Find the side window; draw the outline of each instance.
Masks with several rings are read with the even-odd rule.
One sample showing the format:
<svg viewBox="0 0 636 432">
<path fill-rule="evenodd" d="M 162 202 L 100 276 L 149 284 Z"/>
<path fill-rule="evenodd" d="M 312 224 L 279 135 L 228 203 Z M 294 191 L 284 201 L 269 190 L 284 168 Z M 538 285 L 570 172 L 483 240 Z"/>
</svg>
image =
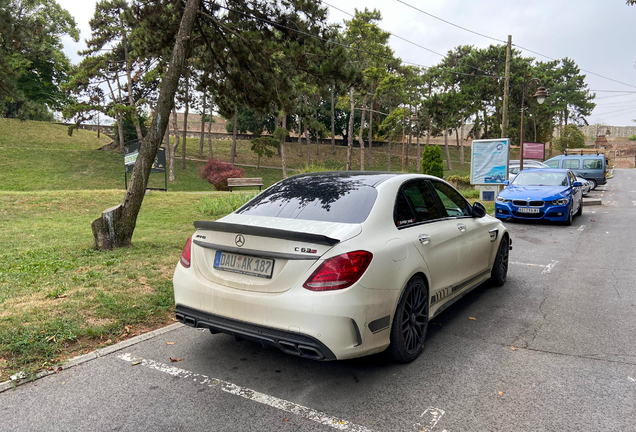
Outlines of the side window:
<svg viewBox="0 0 636 432">
<path fill-rule="evenodd" d="M 567 173 L 569 174 L 570 180 L 570 185 L 573 185 L 576 180 L 576 176 L 571 172 Z"/>
<path fill-rule="evenodd" d="M 442 218 L 434 198 L 432 194 L 425 183 L 420 181 L 409 183 L 402 188 L 397 197 L 394 215 L 395 223 L 398 227 L 414 223 L 424 222 Z"/>
<path fill-rule="evenodd" d="M 567 169 L 578 169 L 580 166 L 580 160 L 578 159 L 564 159 L 562 168 Z"/>
<path fill-rule="evenodd" d="M 552 168 L 559 168 L 559 160 L 554 160 L 546 162 L 547 165 Z"/>
<path fill-rule="evenodd" d="M 583 165 L 585 169 L 602 169 L 602 163 L 601 159 L 588 159 L 583 161 Z"/>
<path fill-rule="evenodd" d="M 449 185 L 436 181 L 430 181 L 449 217 L 458 217 L 471 216 L 471 208 L 469 204 L 462 195 Z"/>
</svg>

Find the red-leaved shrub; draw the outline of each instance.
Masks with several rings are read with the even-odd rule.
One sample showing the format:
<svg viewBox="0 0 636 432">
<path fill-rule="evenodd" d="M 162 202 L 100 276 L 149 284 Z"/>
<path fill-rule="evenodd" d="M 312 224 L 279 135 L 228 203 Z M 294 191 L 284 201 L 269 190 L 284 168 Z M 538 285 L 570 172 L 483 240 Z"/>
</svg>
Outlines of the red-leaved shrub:
<svg viewBox="0 0 636 432">
<path fill-rule="evenodd" d="M 227 182 L 227 178 L 240 178 L 244 177 L 244 170 L 214 158 L 210 158 L 201 173 L 201 178 L 205 179 L 210 183 L 215 186 L 216 189 L 220 191 L 229 189 Z"/>
</svg>

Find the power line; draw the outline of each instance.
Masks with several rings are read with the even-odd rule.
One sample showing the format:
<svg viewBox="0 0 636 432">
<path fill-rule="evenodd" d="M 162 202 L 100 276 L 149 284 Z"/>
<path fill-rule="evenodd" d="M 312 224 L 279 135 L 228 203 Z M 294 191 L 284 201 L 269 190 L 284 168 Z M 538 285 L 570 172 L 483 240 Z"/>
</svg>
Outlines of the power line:
<svg viewBox="0 0 636 432">
<path fill-rule="evenodd" d="M 217 6 L 221 8 L 241 15 L 246 16 L 271 25 L 275 27 L 282 28 L 313 38 L 335 45 L 366 54 L 387 60 L 394 60 L 394 58 L 381 54 L 358 48 L 342 43 L 305 32 L 301 30 L 292 28 L 251 14 L 229 8 L 225 6 L 219 5 Z M 447 69 L 442 69 L 454 74 L 473 77 L 502 78 L 494 75 L 480 75 L 457 72 Z M 432 67 L 412 62 L 402 60 L 403 63 L 419 67 L 426 69 L 430 69 Z"/>
<path fill-rule="evenodd" d="M 383 31 L 396 38 L 411 44 L 432 53 L 444 58 L 445 55 L 437 52 L 419 44 L 396 34 L 386 30 L 377 25 L 378 24 L 372 23 L 375 27 Z M 333 9 L 337 10 L 351 17 L 355 18 L 355 15 L 321 0 L 321 3 L 326 5 Z M 496 75 L 490 75 L 489 72 L 471 65 L 466 65 L 470 68 L 480 72 L 486 73 L 488 77 L 504 78 Z M 443 70 L 446 70 L 452 73 L 473 76 L 472 74 L 466 74 L 454 71 L 445 67 Z"/>
<path fill-rule="evenodd" d="M 409 7 L 426 15 L 450 25 L 491 40 L 506 44 L 507 42 L 469 29 L 453 23 L 436 16 L 416 7 L 401 0 L 396 0 L 396 1 Z M 598 77 L 612 81 L 629 87 L 636 88 L 636 85 L 629 84 L 585 69 L 579 68 L 582 71 Z M 523 47 L 517 44 L 511 44 L 518 48 L 551 60 L 554 61 L 558 61 L 557 59 L 540 53 L 536 51 Z"/>
<path fill-rule="evenodd" d="M 423 46 L 415 42 L 409 40 L 396 34 L 383 29 L 376 24 L 374 24 L 377 28 L 387 33 L 396 38 L 404 41 L 439 56 L 444 57 L 444 55 L 433 50 Z M 326 5 L 331 8 L 339 11 L 351 17 L 355 18 L 355 15 L 321 0 L 321 3 Z"/>
<path fill-rule="evenodd" d="M 413 9 L 433 18 L 455 27 L 459 28 L 465 31 L 502 43 L 507 44 L 507 42 L 475 31 L 469 29 L 453 23 L 436 16 L 416 7 L 405 2 L 401 0 L 397 0 L 398 2 L 403 4 Z"/>
</svg>

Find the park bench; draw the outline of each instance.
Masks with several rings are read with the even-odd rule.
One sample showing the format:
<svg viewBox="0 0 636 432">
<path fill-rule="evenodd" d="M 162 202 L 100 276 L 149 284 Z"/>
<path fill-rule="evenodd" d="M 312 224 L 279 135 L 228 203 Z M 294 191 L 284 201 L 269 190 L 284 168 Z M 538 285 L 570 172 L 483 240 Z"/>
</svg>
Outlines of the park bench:
<svg viewBox="0 0 636 432">
<path fill-rule="evenodd" d="M 227 178 L 227 182 L 231 192 L 232 192 L 234 187 L 247 187 L 258 186 L 260 192 L 263 185 L 262 178 Z"/>
</svg>

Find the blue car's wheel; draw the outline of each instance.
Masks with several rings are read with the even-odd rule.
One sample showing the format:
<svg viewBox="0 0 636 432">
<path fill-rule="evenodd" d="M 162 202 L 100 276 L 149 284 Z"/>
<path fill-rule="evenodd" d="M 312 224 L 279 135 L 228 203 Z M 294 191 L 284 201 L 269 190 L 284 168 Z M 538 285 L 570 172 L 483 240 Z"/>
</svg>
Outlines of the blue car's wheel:
<svg viewBox="0 0 636 432">
<path fill-rule="evenodd" d="M 572 204 L 571 202 L 567 209 L 567 218 L 564 222 L 564 223 L 566 226 L 570 226 L 571 225 L 573 221 L 572 210 Z"/>
</svg>

